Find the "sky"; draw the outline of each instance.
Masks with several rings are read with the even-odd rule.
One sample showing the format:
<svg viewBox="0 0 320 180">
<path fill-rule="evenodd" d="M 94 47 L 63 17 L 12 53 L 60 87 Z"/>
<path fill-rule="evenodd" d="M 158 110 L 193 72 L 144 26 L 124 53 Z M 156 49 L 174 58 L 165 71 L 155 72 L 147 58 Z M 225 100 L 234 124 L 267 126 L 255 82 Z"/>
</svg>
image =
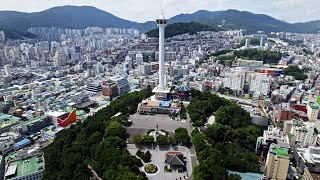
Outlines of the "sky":
<svg viewBox="0 0 320 180">
<path fill-rule="evenodd" d="M 70 4 L 79 6 L 84 5 L 93 6 L 125 19 L 139 22 L 143 22 L 155 19 L 161 14 L 161 9 L 163 9 L 164 15 L 168 18 L 181 13 L 192 13 L 198 10 L 207 10 L 212 11 L 232 9 L 242 10 L 260 14 L 266 14 L 278 19 L 292 23 L 299 22 L 305 22 L 313 20 L 320 20 L 320 0 L 0 0 L 0 10 L 10 10 L 26 12 L 38 12 L 55 6 L 68 5 Z"/>
</svg>

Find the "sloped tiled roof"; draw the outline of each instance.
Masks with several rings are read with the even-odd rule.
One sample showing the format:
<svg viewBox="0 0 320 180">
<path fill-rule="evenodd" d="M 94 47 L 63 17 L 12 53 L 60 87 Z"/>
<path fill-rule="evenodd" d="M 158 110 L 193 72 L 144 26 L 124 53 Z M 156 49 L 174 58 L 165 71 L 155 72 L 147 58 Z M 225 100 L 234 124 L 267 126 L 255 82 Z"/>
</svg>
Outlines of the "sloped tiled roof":
<svg viewBox="0 0 320 180">
<path fill-rule="evenodd" d="M 185 164 L 183 154 L 180 152 L 167 152 L 166 155 L 166 160 L 167 164 L 177 166 L 184 166 Z"/>
</svg>

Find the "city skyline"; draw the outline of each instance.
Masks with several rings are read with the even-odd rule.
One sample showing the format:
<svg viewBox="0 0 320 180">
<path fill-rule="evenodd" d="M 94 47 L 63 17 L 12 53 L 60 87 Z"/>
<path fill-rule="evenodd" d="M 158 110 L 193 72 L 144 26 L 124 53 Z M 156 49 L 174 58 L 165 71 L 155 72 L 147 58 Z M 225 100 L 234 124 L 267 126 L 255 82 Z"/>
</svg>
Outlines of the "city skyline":
<svg viewBox="0 0 320 180">
<path fill-rule="evenodd" d="M 113 14 L 119 17 L 133 21 L 144 22 L 151 20 L 157 17 L 161 14 L 161 9 L 163 9 L 165 15 L 169 18 L 182 13 L 192 13 L 198 10 L 204 10 L 215 11 L 231 9 L 235 9 L 243 11 L 249 11 L 253 13 L 264 14 L 268 15 L 280 20 L 283 20 L 290 23 L 313 21 L 314 20 L 320 20 L 317 13 L 320 12 L 320 2 L 315 0 L 300 1 L 298 0 L 271 0 L 268 2 L 258 2 L 255 0 L 247 0 L 236 2 L 229 0 L 202 1 L 190 0 L 186 1 L 178 0 L 165 0 L 157 2 L 153 2 L 145 0 L 138 1 L 126 0 L 119 2 L 108 0 L 96 0 L 92 1 L 86 0 L 70 0 L 66 1 L 60 0 L 49 0 L 44 3 L 40 3 L 39 0 L 27 0 L 22 4 L 16 0 L 6 1 L 1 2 L 0 11 L 8 10 L 24 12 L 38 12 L 57 6 L 71 5 L 80 6 L 86 5 L 89 6 L 94 6 L 100 9 Z M 304 16 L 300 16 L 300 13 L 297 13 L 297 6 L 301 12 L 304 12 Z M 123 7 L 131 7 L 128 9 L 123 9 Z M 24 6 L 25 2 L 28 6 Z"/>
</svg>

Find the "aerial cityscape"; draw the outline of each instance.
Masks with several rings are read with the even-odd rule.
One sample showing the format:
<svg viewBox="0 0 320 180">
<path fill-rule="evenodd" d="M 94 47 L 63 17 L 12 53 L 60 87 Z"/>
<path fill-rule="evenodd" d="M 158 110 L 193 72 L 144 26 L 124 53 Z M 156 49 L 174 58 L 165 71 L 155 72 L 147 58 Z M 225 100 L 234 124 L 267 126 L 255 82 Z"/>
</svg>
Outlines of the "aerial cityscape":
<svg viewBox="0 0 320 180">
<path fill-rule="evenodd" d="M 320 180 L 320 37 L 319 2 L 311 0 L 309 5 L 315 6 L 313 11 L 303 14 L 309 6 L 288 0 L 263 2 L 258 6 L 247 0 L 241 0 L 244 4 L 222 0 L 217 2 L 217 9 L 213 9 L 211 2 L 186 0 L 184 8 L 174 0 L 152 5 L 144 0 L 135 4 L 126 0 L 122 2 L 108 1 L 111 6 L 107 8 L 98 1 L 91 2 L 76 0 L 65 2 L 30 0 L 23 2 L 14 0 L 0 3 L 0 83 L 0 179 L 11 180 L 200 180 Z M 282 8 L 285 4 L 287 9 L 300 8 L 301 12 L 285 14 Z M 119 8 L 126 12 L 121 13 L 121 18 L 111 13 L 120 12 Z"/>
</svg>

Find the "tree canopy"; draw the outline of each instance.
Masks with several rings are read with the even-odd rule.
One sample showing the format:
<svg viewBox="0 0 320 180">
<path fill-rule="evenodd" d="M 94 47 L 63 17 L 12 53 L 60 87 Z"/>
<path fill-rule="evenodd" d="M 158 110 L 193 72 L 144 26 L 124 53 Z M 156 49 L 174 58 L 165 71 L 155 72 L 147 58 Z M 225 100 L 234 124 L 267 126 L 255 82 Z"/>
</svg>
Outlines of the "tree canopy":
<svg viewBox="0 0 320 180">
<path fill-rule="evenodd" d="M 212 125 L 209 125 L 204 133 L 201 133 L 197 127 L 192 131 L 192 141 L 196 151 L 199 163 L 194 170 L 194 179 L 198 180 L 215 179 L 229 180 L 238 179 L 242 179 L 237 175 L 228 174 L 227 170 L 243 172 L 259 172 L 259 164 L 258 157 L 253 152 L 255 145 L 256 139 L 260 136 L 262 132 L 261 128 L 251 123 L 251 118 L 249 114 L 239 106 L 220 97 L 206 92 L 202 93 L 197 91 L 192 92 L 194 98 L 188 107 L 190 116 L 197 120 L 200 113 L 206 118 L 215 111 L 216 122 Z M 199 107 L 200 104 L 202 109 L 193 109 Z M 198 121 L 192 121 L 196 123 Z M 191 112 L 189 109 L 190 106 Z"/>
<path fill-rule="evenodd" d="M 202 93 L 200 91 L 192 90 L 192 96 L 193 98 L 191 102 L 188 106 L 187 108 L 192 122 L 194 126 L 200 126 L 204 125 L 207 121 L 207 118 L 220 108 L 222 106 L 228 105 L 230 102 L 225 99 L 220 97 L 216 95 L 212 95 L 209 91 Z"/>
<path fill-rule="evenodd" d="M 228 125 L 234 128 L 244 127 L 251 123 L 251 119 L 250 114 L 238 105 L 234 103 L 231 103 L 231 104 L 227 106 L 223 106 L 218 109 L 215 114 L 215 118 L 216 122 L 217 122 L 224 125 Z"/>
<path fill-rule="evenodd" d="M 127 120 L 128 116 L 120 116 L 116 118 L 112 118 L 116 113 L 120 112 L 123 114 L 135 114 L 138 103 L 151 95 L 151 90 L 147 89 L 139 92 L 124 94 L 116 100 L 111 102 L 109 106 L 99 111 L 92 116 L 88 117 L 86 121 L 80 122 L 58 133 L 54 142 L 44 149 L 46 162 L 45 167 L 44 179 L 76 179 L 89 179 L 91 173 L 88 168 L 88 164 L 104 179 L 145 179 L 140 173 L 139 168 L 142 164 L 140 160 L 130 154 L 126 148 L 126 130 L 121 123 Z"/>
<path fill-rule="evenodd" d="M 305 80 L 309 77 L 305 74 L 304 75 L 304 70 L 301 70 L 298 66 L 294 65 L 296 66 L 290 66 L 285 69 L 284 72 L 285 75 L 293 76 L 296 80 Z"/>
<path fill-rule="evenodd" d="M 189 145 L 191 143 L 190 140 L 191 139 L 189 135 L 188 134 L 187 130 L 184 128 L 179 128 L 175 130 L 175 134 L 174 137 L 177 142 L 179 142 L 184 145 Z"/>
<path fill-rule="evenodd" d="M 263 61 L 264 64 L 277 64 L 281 59 L 282 54 L 277 52 L 266 50 L 248 49 L 244 49 L 246 50 L 233 51 L 233 55 L 226 55 L 227 52 L 231 52 L 229 50 L 225 50 L 216 52 L 210 55 L 210 56 L 214 56 L 218 58 L 217 59 L 221 61 L 222 64 L 227 65 L 231 65 L 234 60 L 235 62 L 236 57 L 239 59 L 250 60 Z"/>
</svg>

